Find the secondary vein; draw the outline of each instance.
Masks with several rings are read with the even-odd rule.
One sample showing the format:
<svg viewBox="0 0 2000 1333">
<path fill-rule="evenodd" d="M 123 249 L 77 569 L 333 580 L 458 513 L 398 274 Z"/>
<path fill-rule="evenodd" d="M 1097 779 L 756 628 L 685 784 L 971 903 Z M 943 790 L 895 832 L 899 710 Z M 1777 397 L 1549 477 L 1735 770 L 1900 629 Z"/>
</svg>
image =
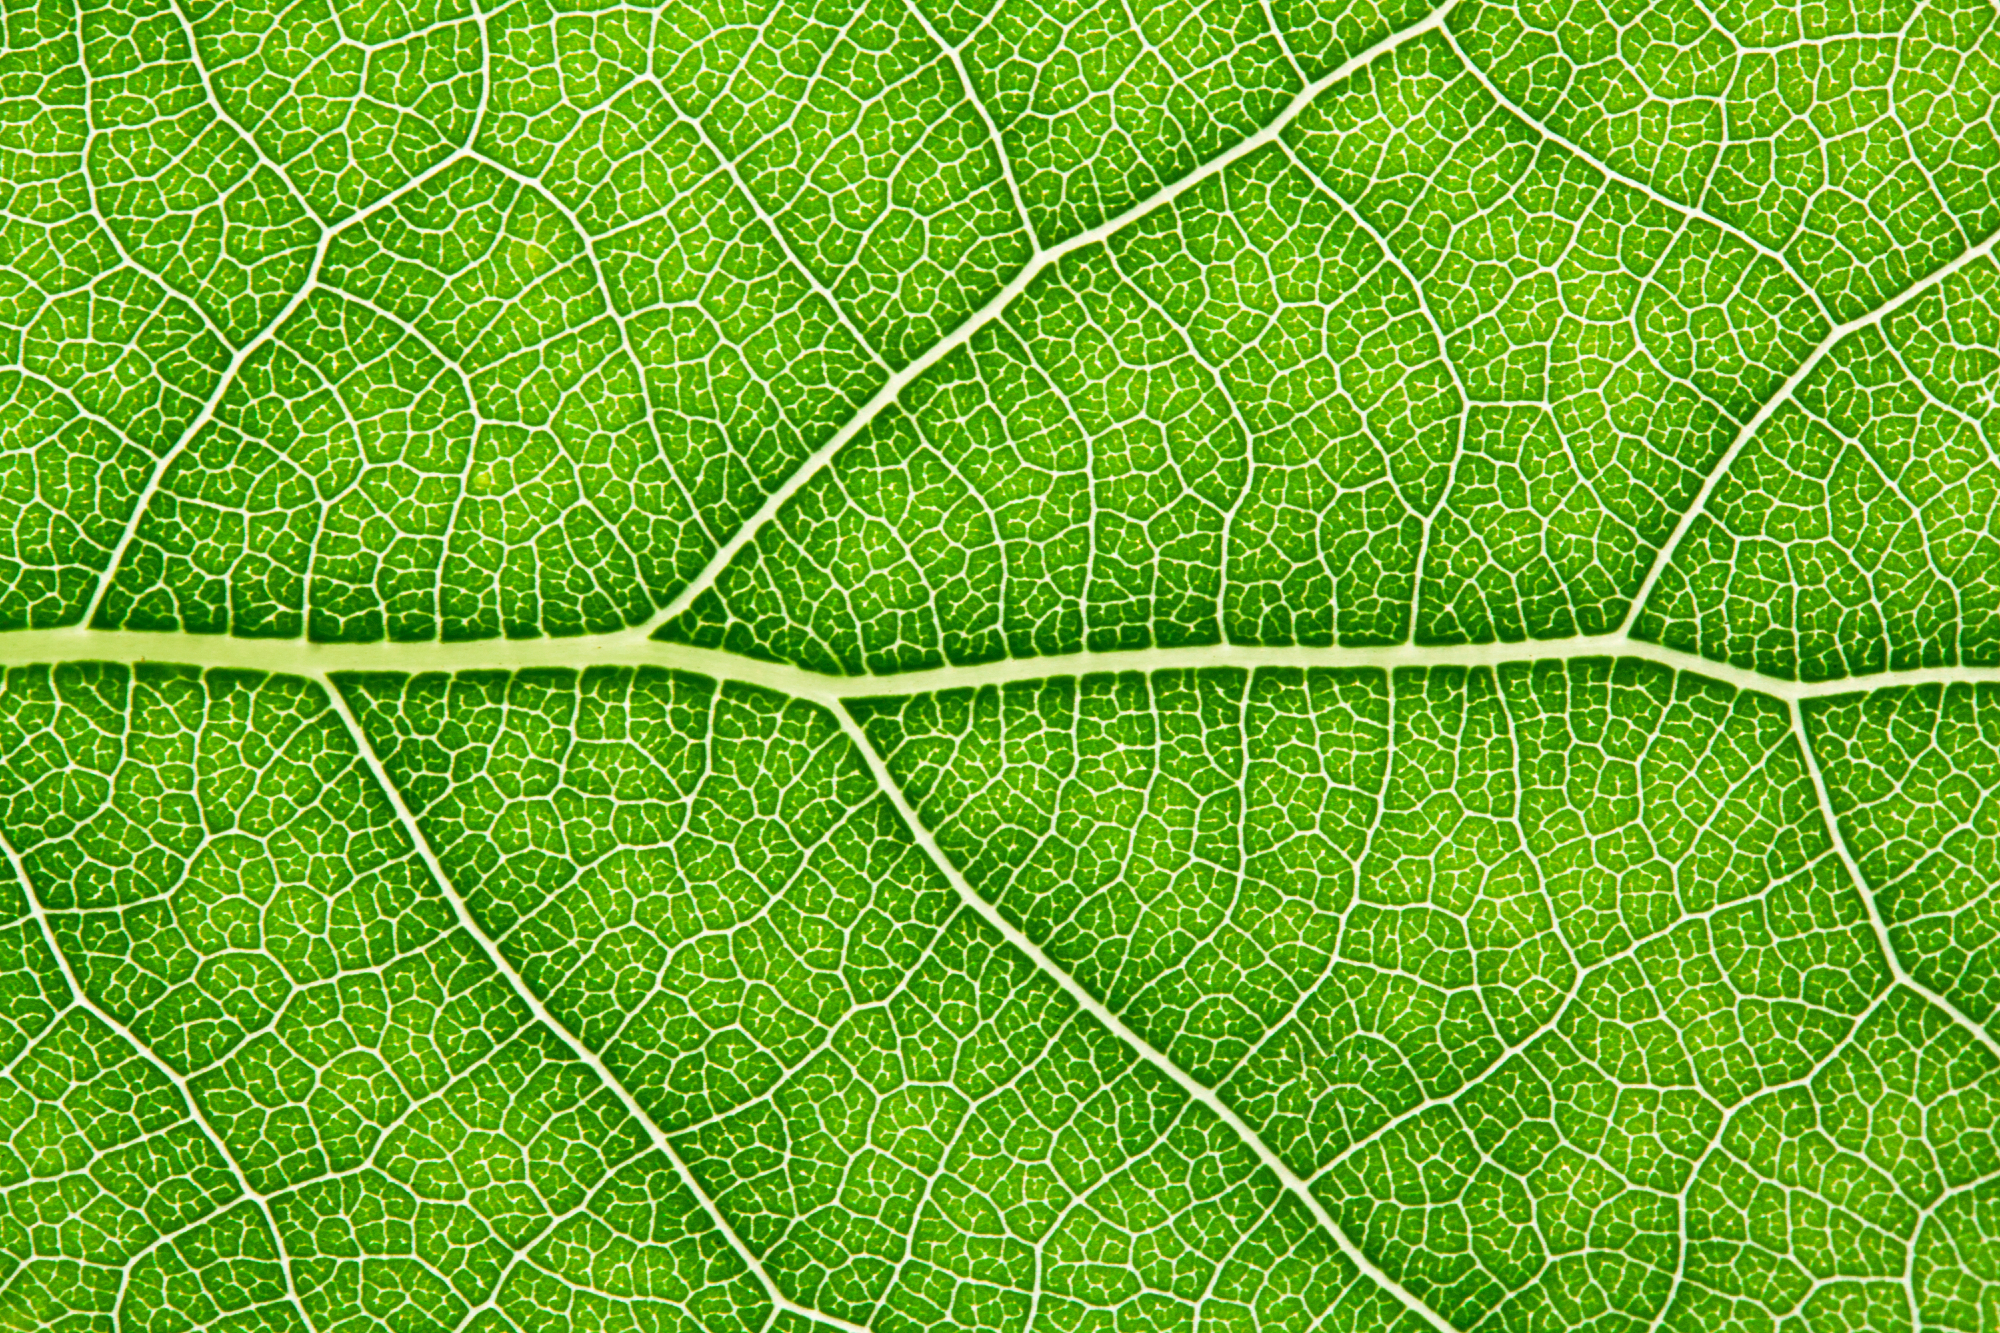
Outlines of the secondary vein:
<svg viewBox="0 0 2000 1333">
<path fill-rule="evenodd" d="M 1458 1333 L 1454 1326 L 1376 1265 L 1336 1222 L 1306 1184 L 1214 1091 L 1194 1079 L 1137 1033 L 1063 969 L 1055 965 L 1038 946 L 970 886 L 921 822 L 877 753 L 844 707 L 833 711 L 883 793 L 908 828 L 909 833 L 963 901 L 1076 1003 L 1144 1060 L 1158 1069 L 1189 1097 L 1207 1107 L 1241 1139 L 1290 1194 L 1295 1196 L 1354 1266 L 1439 1333 Z"/>
<path fill-rule="evenodd" d="M 657 628 L 685 612 L 800 489 L 826 468 L 843 447 L 897 400 L 907 386 L 990 324 L 1048 267 L 1070 253 L 1101 242 L 1133 222 L 1160 209 L 1244 157 L 1275 141 L 1321 93 L 1417 36 L 1439 27 L 1458 0 L 1445 0 L 1419 21 L 1387 36 L 1302 90 L 1265 126 L 1161 190 L 1101 224 L 1038 251 L 1018 273 L 966 320 L 887 380 L 826 442 L 806 458 L 714 554 L 690 582 L 647 622 L 623 633 L 627 639 L 646 641 Z"/>
<path fill-rule="evenodd" d="M 1996 1061 L 2000 1061 L 2000 1040 L 1944 995 L 1921 982 L 1904 965 L 1884 921 L 1874 893 L 1840 827 L 1829 788 L 1825 780 L 1804 721 L 1803 708 L 1796 701 L 1790 706 L 1795 737 L 1834 851 L 1862 899 L 1871 930 L 1897 983 L 1902 985 L 1932 1004 L 1986 1048 Z"/>
<path fill-rule="evenodd" d="M 1672 533 L 1660 547 L 1632 601 L 1622 629 L 1629 635 L 1679 546 L 1746 445 L 1784 404 L 1791 400 L 1798 387 L 1836 346 L 1850 335 L 1879 322 L 1972 263 L 1991 255 L 2000 237 L 1998 230 L 1865 314 L 1833 327 L 1744 425 L 1708 473 L 1694 498 L 1682 513 Z"/>
<path fill-rule="evenodd" d="M 552 1032 L 589 1068 L 645 1132 L 736 1255 L 766 1293 L 775 1308 L 852 1333 L 868 1333 L 859 1326 L 796 1303 L 785 1295 L 701 1186 L 662 1129 L 595 1052 L 550 1011 L 475 918 L 441 864 L 396 785 L 391 780 L 336 683 L 321 674 L 317 681 L 415 850 L 464 931 L 482 950 L 535 1020 Z"/>
</svg>

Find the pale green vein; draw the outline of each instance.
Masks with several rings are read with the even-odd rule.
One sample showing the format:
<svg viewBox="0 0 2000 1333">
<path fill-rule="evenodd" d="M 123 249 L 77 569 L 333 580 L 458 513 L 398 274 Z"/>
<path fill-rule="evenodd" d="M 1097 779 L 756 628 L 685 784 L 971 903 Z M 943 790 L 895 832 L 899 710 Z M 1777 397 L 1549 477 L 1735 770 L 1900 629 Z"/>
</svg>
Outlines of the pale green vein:
<svg viewBox="0 0 2000 1333">
<path fill-rule="evenodd" d="M 1829 790 L 1804 722 L 1804 711 L 1795 699 L 1790 705 L 1792 725 L 1832 845 L 1863 904 L 1871 930 L 1896 981 L 1942 1011 L 2000 1062 L 2000 1040 L 1946 997 L 1923 983 L 1908 970 L 1896 949 L 1872 889 L 1841 828 Z"/>
<path fill-rule="evenodd" d="M 1143 1038 L 1064 970 L 1052 962 L 1041 949 L 989 902 L 972 889 L 923 824 L 882 761 L 845 708 L 834 710 L 843 728 L 913 838 L 963 901 L 1076 1003 L 1148 1064 L 1154 1066 L 1187 1096 L 1205 1107 L 1232 1130 L 1266 1168 L 1305 1208 L 1351 1263 L 1392 1297 L 1440 1333 L 1458 1333 L 1451 1324 L 1383 1271 L 1341 1228 L 1310 1189 L 1215 1092 L 1189 1075 Z"/>
</svg>

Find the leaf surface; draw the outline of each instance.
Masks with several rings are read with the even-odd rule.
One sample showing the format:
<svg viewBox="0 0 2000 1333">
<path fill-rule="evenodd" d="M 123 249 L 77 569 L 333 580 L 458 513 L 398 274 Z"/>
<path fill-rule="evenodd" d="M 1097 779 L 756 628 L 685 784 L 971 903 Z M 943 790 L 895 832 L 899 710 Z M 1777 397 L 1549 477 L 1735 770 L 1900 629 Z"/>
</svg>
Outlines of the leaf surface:
<svg viewBox="0 0 2000 1333">
<path fill-rule="evenodd" d="M 702 3 L 13 0 L 0 18 L 0 1329 L 336 1333 L 1217 1330 L 1991 1333 L 2000 1326 L 2000 542 L 1996 544 L 2000 22 L 1989 0 L 1840 5 L 1345 0 L 706 0 Z"/>
</svg>

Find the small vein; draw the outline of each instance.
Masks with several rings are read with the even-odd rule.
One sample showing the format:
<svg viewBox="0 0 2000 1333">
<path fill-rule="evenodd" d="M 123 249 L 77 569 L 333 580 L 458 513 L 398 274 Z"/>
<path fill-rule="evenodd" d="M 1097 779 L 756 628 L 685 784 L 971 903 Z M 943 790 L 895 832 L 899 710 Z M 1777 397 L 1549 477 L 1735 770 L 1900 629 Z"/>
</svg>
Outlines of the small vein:
<svg viewBox="0 0 2000 1333">
<path fill-rule="evenodd" d="M 1676 200 L 1645 181 L 1624 172 L 1575 143 L 1513 101 L 1491 79 L 1484 69 L 1469 57 L 1447 27 L 1440 32 L 1462 66 L 1499 106 L 1546 141 L 1558 146 L 1611 179 L 1643 193 L 1649 199 L 1687 219 L 1701 219 L 1781 266 L 1818 308 L 1822 317 L 1831 323 L 1831 315 L 1817 291 L 1797 269 L 1790 257 L 1702 208 Z"/>
<path fill-rule="evenodd" d="M 749 184 L 736 161 L 727 154 L 699 117 L 683 115 L 682 122 L 688 125 L 760 223 L 772 238 L 785 260 L 804 280 L 810 289 L 826 303 L 840 324 L 875 364 L 885 370 L 889 369 L 887 361 L 833 290 L 795 250 L 788 235 Z M 649 74 L 645 79 L 671 106 L 675 105 L 666 86 Z"/>
<path fill-rule="evenodd" d="M 116 575 L 165 476 L 187 447 L 206 428 L 248 359 L 275 335 L 320 284 L 320 273 L 335 238 L 370 218 L 470 155 L 483 123 L 489 88 L 483 83 L 479 109 L 464 146 L 448 154 L 378 200 L 333 225 L 323 226 L 305 280 L 277 314 L 233 354 L 201 410 L 155 463 L 136 499 L 110 556 L 100 572 L 78 625 L 88 627 L 98 618 Z M 486 13 L 475 3 L 474 10 L 480 24 L 483 51 L 491 44 L 486 39 Z"/>
<path fill-rule="evenodd" d="M 948 44 L 935 28 L 916 0 L 906 0 L 906 5 L 929 39 L 947 58 L 955 71 L 967 102 L 978 115 L 994 150 L 1015 209 L 1026 231 L 1033 252 L 1038 255 L 1043 248 L 1036 226 L 1025 202 L 1000 130 L 977 93 L 962 55 L 962 48 Z"/>
<path fill-rule="evenodd" d="M 272 160 L 257 137 L 231 114 L 216 91 L 211 74 L 201 55 L 195 27 L 184 6 L 184 0 L 172 0 L 171 7 L 188 47 L 189 61 L 200 79 L 207 100 L 220 120 L 229 127 L 251 150 L 259 164 L 275 176 L 307 214 L 317 213 L 285 169 Z M 325 219 L 315 216 L 316 222 L 323 230 L 327 224 Z"/>
<path fill-rule="evenodd" d="M 76 42 L 78 66 L 84 70 L 84 101 L 85 135 L 79 158 L 78 178 L 82 186 L 88 212 L 124 265 L 158 283 L 161 289 L 184 304 L 221 347 L 229 347 L 230 340 L 193 295 L 180 290 L 167 281 L 166 277 L 138 261 L 130 254 L 98 203 L 96 183 L 92 176 L 91 149 L 98 136 L 95 112 L 94 81 L 89 77 L 83 33 L 84 9 L 79 5 L 76 11 Z"/>
</svg>

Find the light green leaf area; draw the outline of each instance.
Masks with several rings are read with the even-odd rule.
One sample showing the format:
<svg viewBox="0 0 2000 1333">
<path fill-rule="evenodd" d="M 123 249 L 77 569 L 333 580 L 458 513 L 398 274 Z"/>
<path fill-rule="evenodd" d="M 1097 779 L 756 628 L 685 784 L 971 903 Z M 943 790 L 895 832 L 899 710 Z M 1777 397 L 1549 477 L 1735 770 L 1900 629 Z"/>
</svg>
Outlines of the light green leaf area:
<svg viewBox="0 0 2000 1333">
<path fill-rule="evenodd" d="M 282 0 L 0 0 L 0 1331 L 78 1333 L 2000 1333 L 2000 14 L 1991 0 L 1444 0 Z"/>
</svg>

